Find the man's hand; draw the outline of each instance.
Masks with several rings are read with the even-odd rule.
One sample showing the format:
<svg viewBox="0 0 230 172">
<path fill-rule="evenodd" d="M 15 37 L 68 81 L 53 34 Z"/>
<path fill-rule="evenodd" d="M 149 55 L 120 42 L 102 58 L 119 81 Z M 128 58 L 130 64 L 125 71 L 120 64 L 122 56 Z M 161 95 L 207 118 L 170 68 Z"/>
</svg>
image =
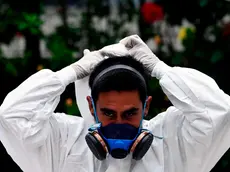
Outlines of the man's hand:
<svg viewBox="0 0 230 172">
<path fill-rule="evenodd" d="M 112 44 L 114 45 L 110 45 L 103 48 L 98 51 L 93 51 L 91 52 L 87 49 L 84 50 L 84 56 L 79 60 L 71 65 L 74 69 L 75 70 L 77 75 L 77 79 L 81 79 L 87 76 L 92 72 L 96 65 L 102 61 L 107 58 L 114 57 L 118 57 L 130 55 L 126 47 L 122 44 Z"/>
<path fill-rule="evenodd" d="M 121 44 L 125 45 L 125 46 L 128 50 L 130 55 L 140 62 L 145 66 L 148 71 L 149 74 L 151 74 L 154 68 L 159 61 L 160 63 L 160 61 L 157 56 L 153 54 L 153 53 L 149 48 L 141 39 L 138 35 L 133 35 L 125 38 L 120 41 Z"/>
<path fill-rule="evenodd" d="M 117 57 L 128 56 L 129 54 L 128 50 L 125 46 L 125 45 L 118 43 L 119 44 L 114 44 L 106 46 L 100 50 L 98 51 L 104 56 Z"/>
</svg>

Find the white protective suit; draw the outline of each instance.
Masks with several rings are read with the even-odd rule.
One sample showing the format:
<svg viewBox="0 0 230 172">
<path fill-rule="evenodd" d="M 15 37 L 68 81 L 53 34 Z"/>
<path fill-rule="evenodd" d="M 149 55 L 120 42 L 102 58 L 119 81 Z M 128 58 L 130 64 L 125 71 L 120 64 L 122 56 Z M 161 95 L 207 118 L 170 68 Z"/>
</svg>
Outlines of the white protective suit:
<svg viewBox="0 0 230 172">
<path fill-rule="evenodd" d="M 209 172 L 230 146 L 230 97 L 220 90 L 214 80 L 198 71 L 191 69 L 176 67 L 171 68 L 162 62 L 159 62 L 154 69 L 155 76 L 158 78 L 163 91 L 168 97 L 174 106 L 170 107 L 165 111 L 149 121 L 144 121 L 143 126 L 151 131 L 156 136 L 149 150 L 141 161 L 136 161 L 132 160 L 131 155 L 121 160 L 113 159 L 109 155 L 105 161 L 100 161 L 95 158 L 87 146 L 85 138 L 89 124 L 84 120 L 92 119 L 87 106 L 85 96 L 88 92 L 87 85 L 87 78 L 76 83 L 79 94 L 78 101 L 81 113 L 85 119 L 60 113 L 54 113 L 55 108 L 59 102 L 60 96 L 68 84 L 76 81 L 75 72 L 71 67 L 67 67 L 57 72 L 53 72 L 50 70 L 42 70 L 31 76 L 18 87 L 8 94 L 0 108 L 0 139 L 8 153 L 24 172 L 120 172 L 202 172 Z"/>
</svg>

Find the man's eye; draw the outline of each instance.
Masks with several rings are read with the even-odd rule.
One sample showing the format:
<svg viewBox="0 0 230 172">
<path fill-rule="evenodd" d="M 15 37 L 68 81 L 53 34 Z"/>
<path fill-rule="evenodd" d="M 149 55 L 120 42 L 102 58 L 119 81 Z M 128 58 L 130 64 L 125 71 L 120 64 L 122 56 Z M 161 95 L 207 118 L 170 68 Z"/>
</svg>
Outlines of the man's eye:
<svg viewBox="0 0 230 172">
<path fill-rule="evenodd" d="M 108 117 L 113 117 L 115 115 L 112 113 L 104 112 L 103 114 Z"/>
<path fill-rule="evenodd" d="M 128 113 L 127 112 L 126 117 L 131 117 L 135 115 L 137 113 Z"/>
</svg>

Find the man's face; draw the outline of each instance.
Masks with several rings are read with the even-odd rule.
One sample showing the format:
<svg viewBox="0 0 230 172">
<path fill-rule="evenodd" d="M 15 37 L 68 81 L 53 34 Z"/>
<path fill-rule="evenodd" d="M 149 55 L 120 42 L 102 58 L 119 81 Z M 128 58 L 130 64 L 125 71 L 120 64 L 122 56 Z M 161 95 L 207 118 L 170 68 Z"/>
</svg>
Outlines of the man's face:
<svg viewBox="0 0 230 172">
<path fill-rule="evenodd" d="M 95 102 L 97 116 L 98 116 L 99 120 L 102 124 L 102 126 L 105 126 L 112 123 L 123 124 L 129 124 L 135 127 L 139 127 L 140 122 L 142 117 L 143 109 L 143 105 L 140 99 L 140 97 L 138 91 L 124 91 L 120 92 L 114 91 L 108 91 L 110 92 L 106 92 L 100 93 L 97 102 Z M 149 106 L 151 102 L 152 97 L 148 97 L 146 104 L 146 107 L 144 111 L 145 115 L 147 115 L 148 114 Z M 92 103 L 90 97 L 88 96 L 87 98 L 92 116 L 94 113 Z"/>
</svg>

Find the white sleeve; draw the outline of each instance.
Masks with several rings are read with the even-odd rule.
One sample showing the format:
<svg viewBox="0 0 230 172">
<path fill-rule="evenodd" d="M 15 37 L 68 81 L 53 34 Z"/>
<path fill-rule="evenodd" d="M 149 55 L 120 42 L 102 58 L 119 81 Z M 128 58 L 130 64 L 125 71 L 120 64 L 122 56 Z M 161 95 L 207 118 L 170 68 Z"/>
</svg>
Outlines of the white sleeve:
<svg viewBox="0 0 230 172">
<path fill-rule="evenodd" d="M 68 137 L 68 131 L 66 123 L 68 123 L 64 114 L 55 114 L 54 111 L 59 102 L 60 96 L 64 91 L 67 85 L 75 81 L 76 79 L 76 74 L 72 67 L 67 67 L 57 72 L 53 72 L 47 69 L 38 72 L 30 77 L 15 89 L 8 94 L 0 108 L 0 139 L 9 154 L 16 163 L 20 166 L 23 171 L 46 171 L 43 169 L 50 169 L 52 171 L 56 171 L 59 166 L 59 163 L 53 168 L 53 158 L 57 158 L 61 155 L 58 146 L 62 141 L 58 139 Z M 58 132 L 61 130 L 62 133 Z"/>
<path fill-rule="evenodd" d="M 174 106 L 174 108 L 170 108 L 166 111 L 163 127 L 164 125 L 167 144 L 172 150 L 179 149 L 185 168 L 190 169 L 196 169 L 201 172 L 206 172 L 211 170 L 221 157 L 228 149 L 230 146 L 230 97 L 221 90 L 213 79 L 206 75 L 196 70 L 187 68 L 175 67 L 171 68 L 161 61 L 156 66 L 153 72 L 153 75 L 160 79 L 160 84 L 162 89 Z M 173 145 L 177 142 L 177 146 Z M 173 131 L 176 127 L 176 132 Z"/>
</svg>

